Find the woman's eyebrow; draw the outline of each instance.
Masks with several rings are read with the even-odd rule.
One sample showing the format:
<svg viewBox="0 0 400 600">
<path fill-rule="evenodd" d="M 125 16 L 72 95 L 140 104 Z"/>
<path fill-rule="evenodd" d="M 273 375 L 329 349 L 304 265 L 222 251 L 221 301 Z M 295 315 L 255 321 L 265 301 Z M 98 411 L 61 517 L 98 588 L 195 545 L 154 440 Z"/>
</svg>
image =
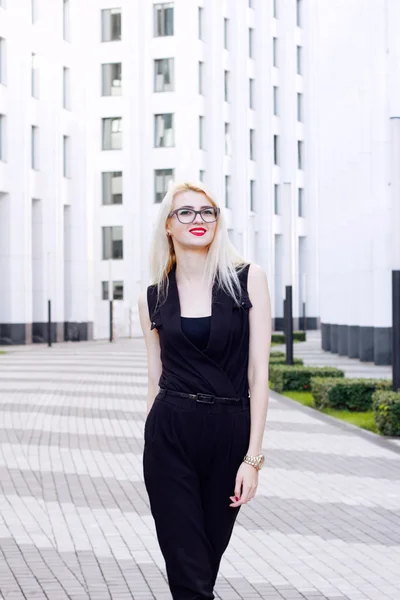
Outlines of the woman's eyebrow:
<svg viewBox="0 0 400 600">
<path fill-rule="evenodd" d="M 194 209 L 194 206 L 190 205 L 185 205 L 180 207 L 179 208 L 179 209 L 186 208 Z M 206 208 L 211 208 L 214 206 L 210 205 L 205 205 L 201 207 L 200 210 Z"/>
</svg>

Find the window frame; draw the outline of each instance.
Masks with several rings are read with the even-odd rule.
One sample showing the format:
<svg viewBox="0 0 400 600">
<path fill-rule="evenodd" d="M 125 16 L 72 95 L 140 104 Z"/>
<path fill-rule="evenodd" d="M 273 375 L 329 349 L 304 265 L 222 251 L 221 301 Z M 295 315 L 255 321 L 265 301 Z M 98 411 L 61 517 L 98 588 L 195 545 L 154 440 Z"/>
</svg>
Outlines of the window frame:
<svg viewBox="0 0 400 600">
<path fill-rule="evenodd" d="M 102 202 L 101 201 L 102 206 L 106 206 L 123 205 L 123 171 L 102 171 L 101 176 Z M 121 192 L 117 194 L 113 194 L 113 180 L 121 178 Z M 116 197 L 120 197 L 120 201 L 116 202 L 112 200 Z M 111 202 L 104 201 L 109 199 Z"/>
<path fill-rule="evenodd" d="M 170 182 L 174 180 L 175 173 L 173 168 L 166 168 L 162 169 L 154 169 L 154 204 L 160 204 L 165 195 L 168 190 L 168 185 L 165 185 L 165 181 L 168 176 Z M 163 192 L 157 192 L 157 177 L 163 177 Z"/>
<path fill-rule="evenodd" d="M 254 29 L 253 27 L 249 27 L 248 40 L 248 56 L 250 59 L 254 59 Z"/>
<path fill-rule="evenodd" d="M 279 116 L 279 87 L 277 86 L 273 86 L 273 112 L 274 116 Z"/>
<path fill-rule="evenodd" d="M 279 152 L 279 136 L 278 134 L 274 134 L 273 139 L 273 152 L 274 164 L 275 166 L 279 166 L 279 157 L 280 159 Z"/>
<path fill-rule="evenodd" d="M 175 147 L 175 117 L 174 113 L 159 113 L 154 115 L 154 148 L 171 148 Z M 170 118 L 171 123 L 171 127 L 166 128 L 165 123 L 166 117 Z M 171 130 L 172 131 L 170 143 L 166 144 L 165 141 L 168 140 L 168 135 L 166 132 Z M 160 123 L 163 125 L 162 129 L 163 133 L 158 131 Z"/>
<path fill-rule="evenodd" d="M 173 2 L 161 2 L 153 5 L 153 21 L 154 25 L 153 30 L 153 37 L 170 37 L 174 36 L 175 7 Z M 172 9 L 172 26 L 170 33 L 167 26 L 167 11 Z M 159 11 L 160 13 L 160 19 L 159 16 Z M 160 28 L 158 27 L 160 24 Z"/>
<path fill-rule="evenodd" d="M 101 97 L 118 97 L 122 95 L 122 62 L 113 62 L 109 63 L 101 63 Z M 117 81 L 121 83 L 118 85 L 112 85 Z M 120 77 L 119 79 L 113 76 L 118 74 Z M 120 90 L 116 93 L 113 93 L 113 90 Z M 107 73 L 108 69 L 111 72 Z M 110 84 L 108 89 L 108 83 Z M 110 93 L 105 93 L 108 91 Z"/>
<path fill-rule="evenodd" d="M 249 132 L 249 159 L 253 161 L 255 160 L 255 129 L 250 127 Z"/>
<path fill-rule="evenodd" d="M 275 183 L 274 186 L 274 213 L 275 215 L 279 215 L 280 214 L 279 210 L 280 206 L 279 207 L 280 201 L 279 203 L 280 197 L 280 189 L 279 184 Z"/>
<path fill-rule="evenodd" d="M 124 225 L 114 225 L 112 226 L 102 226 L 102 260 L 123 260 L 124 256 L 123 242 L 124 242 Z M 121 252 L 121 256 L 114 255 L 114 250 L 116 249 L 113 244 L 117 242 L 121 242 L 121 246 L 120 248 Z M 114 230 L 118 229 L 121 231 L 121 238 L 114 237 Z M 108 257 L 107 246 L 110 242 L 110 254 Z M 109 239 L 106 239 L 106 235 L 109 229 Z"/>
<path fill-rule="evenodd" d="M 102 151 L 118 151 L 123 149 L 123 127 L 122 129 L 123 117 L 102 117 Z M 109 147 L 105 147 L 107 146 L 105 137 L 106 131 L 106 122 L 111 121 Z M 113 147 L 112 138 L 113 140 L 113 134 L 120 134 L 120 147 Z M 113 122 L 119 122 L 120 126 L 118 132 L 113 132 Z"/>
<path fill-rule="evenodd" d="M 122 40 L 122 7 L 114 7 L 108 8 L 101 9 L 101 42 L 104 43 L 118 42 Z M 113 22 L 112 15 L 119 15 L 119 37 L 113 37 Z"/>
<path fill-rule="evenodd" d="M 164 57 L 160 58 L 154 59 L 154 93 L 167 93 L 175 91 L 174 78 L 174 57 Z M 170 83 L 168 84 L 165 83 L 166 71 L 168 70 L 169 72 Z M 159 89 L 157 86 L 157 82 L 162 75 L 162 84 Z M 162 72 L 158 72 L 158 65 L 162 65 Z M 165 89 L 167 85 L 169 85 L 169 89 Z M 165 65 L 168 65 L 168 69 L 166 69 Z"/>
</svg>

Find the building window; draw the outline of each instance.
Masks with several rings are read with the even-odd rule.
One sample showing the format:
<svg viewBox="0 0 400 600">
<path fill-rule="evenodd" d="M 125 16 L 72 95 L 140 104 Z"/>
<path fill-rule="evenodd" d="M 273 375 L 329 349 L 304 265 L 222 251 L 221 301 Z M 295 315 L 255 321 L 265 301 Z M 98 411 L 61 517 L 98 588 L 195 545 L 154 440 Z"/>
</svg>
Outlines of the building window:
<svg viewBox="0 0 400 600">
<path fill-rule="evenodd" d="M 120 96 L 122 93 L 122 63 L 107 63 L 102 65 L 102 96 Z"/>
<path fill-rule="evenodd" d="M 303 204 L 304 196 L 304 190 L 303 188 L 299 188 L 298 191 L 298 216 L 300 217 L 304 217 L 304 202 Z"/>
<path fill-rule="evenodd" d="M 63 108 L 69 110 L 70 108 L 70 69 L 66 67 L 63 67 Z"/>
<path fill-rule="evenodd" d="M 204 149 L 204 116 L 199 116 L 199 147 L 200 149 Z"/>
<path fill-rule="evenodd" d="M 113 300 L 123 300 L 124 292 L 124 286 L 123 281 L 113 281 Z M 109 300 L 109 281 L 102 281 L 102 300 Z"/>
<path fill-rule="evenodd" d="M 3 161 L 5 160 L 5 139 L 6 135 L 5 128 L 6 118 L 5 116 L 0 114 L 0 160 Z"/>
<path fill-rule="evenodd" d="M 31 55 L 31 93 L 32 97 L 37 98 L 39 97 L 39 69 L 38 58 L 37 54 L 33 53 Z"/>
<path fill-rule="evenodd" d="M 302 0 L 296 0 L 296 25 L 299 27 L 303 26 L 302 25 Z"/>
<path fill-rule="evenodd" d="M 279 142 L 277 134 L 276 136 L 275 134 L 273 138 L 274 148 L 273 147 L 274 155 L 274 163 L 275 165 L 279 165 Z"/>
<path fill-rule="evenodd" d="M 279 213 L 279 187 L 276 183 L 274 186 L 274 214 L 278 215 Z"/>
<path fill-rule="evenodd" d="M 37 0 L 31 0 L 31 21 L 33 25 L 37 20 L 38 18 L 37 5 Z M 0 7 L 1 5 L 1 0 L 0 2 Z"/>
<path fill-rule="evenodd" d="M 229 102 L 230 97 L 229 90 L 229 81 L 230 75 L 229 71 L 225 70 L 224 73 L 224 100 L 227 102 Z"/>
<path fill-rule="evenodd" d="M 102 205 L 109 205 L 122 204 L 123 198 L 123 191 L 122 187 L 123 183 L 122 172 L 102 172 Z"/>
<path fill-rule="evenodd" d="M 230 175 L 225 175 L 225 206 L 230 209 L 231 193 L 231 179 Z"/>
<path fill-rule="evenodd" d="M 122 28 L 122 17 L 121 8 L 114 8 L 110 9 L 101 9 L 101 19 L 102 29 L 101 40 L 102 42 L 119 41 L 121 40 Z"/>
<path fill-rule="evenodd" d="M 160 170 L 155 170 L 155 203 L 161 203 L 165 195 L 168 190 L 169 184 L 173 181 L 174 173 L 173 169 L 164 169 Z"/>
<path fill-rule="evenodd" d="M 199 94 L 203 95 L 204 93 L 204 84 L 203 86 L 204 78 L 204 63 L 200 61 L 199 62 Z"/>
<path fill-rule="evenodd" d="M 276 67 L 278 66 L 278 39 L 274 37 L 273 40 L 273 66 Z"/>
<path fill-rule="evenodd" d="M 250 211 L 255 212 L 255 182 L 254 180 L 250 180 Z"/>
<path fill-rule="evenodd" d="M 36 126 L 32 126 L 31 129 L 31 165 L 32 169 L 38 170 L 38 163 L 39 165 L 38 156 L 38 146 L 39 140 L 38 127 Z"/>
<path fill-rule="evenodd" d="M 162 4 L 154 4 L 154 37 L 174 36 L 174 3 L 164 3 Z"/>
<path fill-rule="evenodd" d="M 67 136 L 63 136 L 63 176 L 66 178 L 70 178 L 70 138 Z"/>
<path fill-rule="evenodd" d="M 249 142 L 250 140 L 250 160 L 254 160 L 255 156 L 255 133 L 254 129 L 250 129 Z"/>
<path fill-rule="evenodd" d="M 155 121 L 154 119 L 155 127 L 155 147 L 161 148 L 164 147 L 174 147 L 174 117 L 173 113 L 167 113 L 165 114 L 161 114 L 155 115 Z"/>
<path fill-rule="evenodd" d="M 122 118 L 118 117 L 114 118 L 102 118 L 102 150 L 117 150 L 122 149 Z"/>
<path fill-rule="evenodd" d="M 231 142 L 230 127 L 230 123 L 225 122 L 225 155 L 230 156 L 231 156 Z"/>
<path fill-rule="evenodd" d="M 70 5 L 69 0 L 63 0 L 63 40 L 69 42 L 70 40 Z"/>
<path fill-rule="evenodd" d="M 303 121 L 303 94 L 301 93 L 297 93 L 297 120 L 301 122 Z"/>
<path fill-rule="evenodd" d="M 0 37 L 0 84 L 1 84 L 5 85 L 6 81 L 6 42 L 4 38 Z"/>
<path fill-rule="evenodd" d="M 200 170 L 199 173 L 199 178 L 201 182 L 204 182 L 205 178 L 205 172 L 204 170 Z"/>
<path fill-rule="evenodd" d="M 298 141 L 298 169 L 303 169 L 304 167 L 304 155 L 303 157 L 304 151 L 304 145 L 303 141 Z"/>
<path fill-rule="evenodd" d="M 154 62 L 154 71 L 155 75 L 154 86 L 154 92 L 170 92 L 174 90 L 174 58 L 165 58 L 163 59 L 156 59 Z"/>
<path fill-rule="evenodd" d="M 273 105 L 274 115 L 277 116 L 279 115 L 278 108 L 278 87 L 274 86 L 273 89 Z"/>
<path fill-rule="evenodd" d="M 114 259 L 123 259 L 123 226 L 107 226 L 102 228 L 102 256 L 103 260 Z"/>
<path fill-rule="evenodd" d="M 297 74 L 302 74 L 302 48 L 301 46 L 297 46 Z"/>
<path fill-rule="evenodd" d="M 249 28 L 249 58 L 254 58 L 254 30 L 253 28 Z"/>
<path fill-rule="evenodd" d="M 278 18 L 277 4 L 277 0 L 273 0 L 273 16 L 274 18 Z"/>
<path fill-rule="evenodd" d="M 225 18 L 224 19 L 224 48 L 227 49 L 228 49 L 229 28 L 229 19 Z"/>
<path fill-rule="evenodd" d="M 250 78 L 249 81 L 249 107 L 254 110 L 255 104 L 254 91 L 255 81 L 253 78 Z"/>
<path fill-rule="evenodd" d="M 204 17 L 204 11 L 203 7 L 198 7 L 198 36 L 200 40 L 203 40 L 204 25 L 203 21 Z"/>
</svg>

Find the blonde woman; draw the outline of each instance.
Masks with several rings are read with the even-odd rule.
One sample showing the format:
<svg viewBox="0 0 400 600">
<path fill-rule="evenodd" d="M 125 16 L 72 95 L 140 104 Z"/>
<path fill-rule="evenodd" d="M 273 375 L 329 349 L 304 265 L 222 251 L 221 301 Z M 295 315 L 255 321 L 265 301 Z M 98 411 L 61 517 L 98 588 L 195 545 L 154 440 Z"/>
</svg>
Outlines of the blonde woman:
<svg viewBox="0 0 400 600">
<path fill-rule="evenodd" d="M 223 214 L 212 194 L 201 184 L 182 183 L 173 185 L 162 201 L 155 230 L 151 253 L 152 285 L 139 297 L 139 314 L 147 349 L 148 363 L 148 391 L 143 460 L 144 478 L 160 547 L 165 560 L 169 586 L 174 600 L 211 600 L 221 558 L 229 542 L 240 507 L 254 498 L 258 484 L 259 470 L 263 465 L 262 442 L 268 403 L 268 368 L 271 332 L 270 298 L 265 272 L 255 264 L 247 264 L 230 243 Z"/>
</svg>

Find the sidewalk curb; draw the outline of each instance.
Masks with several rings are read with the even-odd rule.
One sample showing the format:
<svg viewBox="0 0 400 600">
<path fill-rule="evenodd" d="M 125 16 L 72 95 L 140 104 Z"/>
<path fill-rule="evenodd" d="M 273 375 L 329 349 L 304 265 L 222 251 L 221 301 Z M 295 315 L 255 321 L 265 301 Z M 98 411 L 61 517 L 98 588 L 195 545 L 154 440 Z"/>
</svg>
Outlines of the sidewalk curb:
<svg viewBox="0 0 400 600">
<path fill-rule="evenodd" d="M 271 389 L 270 388 L 271 395 L 276 396 L 277 399 L 284 404 L 297 409 L 325 423 L 347 432 L 354 433 L 381 447 L 394 452 L 400 455 L 400 445 L 391 442 L 392 439 L 400 439 L 400 438 L 383 437 L 375 433 L 361 428 L 357 426 L 338 419 L 332 416 L 320 412 L 316 409 L 306 406 L 305 406 L 298 402 Z"/>
</svg>

